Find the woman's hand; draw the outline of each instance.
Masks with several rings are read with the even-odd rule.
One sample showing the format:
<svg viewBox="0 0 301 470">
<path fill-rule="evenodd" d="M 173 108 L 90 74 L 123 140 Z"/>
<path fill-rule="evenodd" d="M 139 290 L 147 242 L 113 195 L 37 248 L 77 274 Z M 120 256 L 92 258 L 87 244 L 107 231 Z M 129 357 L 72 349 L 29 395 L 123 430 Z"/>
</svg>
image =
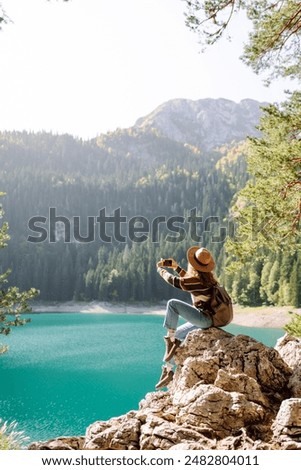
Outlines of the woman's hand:
<svg viewBox="0 0 301 470">
<path fill-rule="evenodd" d="M 169 258 L 167 259 L 162 259 L 157 263 L 157 267 L 169 267 L 175 269 L 177 268 L 178 264 L 173 258 Z"/>
</svg>

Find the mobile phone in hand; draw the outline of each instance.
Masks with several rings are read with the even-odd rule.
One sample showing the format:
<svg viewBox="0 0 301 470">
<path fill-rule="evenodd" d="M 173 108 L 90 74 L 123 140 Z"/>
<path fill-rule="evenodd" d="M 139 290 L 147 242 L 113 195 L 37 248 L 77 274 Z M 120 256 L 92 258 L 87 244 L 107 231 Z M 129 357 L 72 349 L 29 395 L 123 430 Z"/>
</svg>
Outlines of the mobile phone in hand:
<svg viewBox="0 0 301 470">
<path fill-rule="evenodd" d="M 169 267 L 167 266 L 172 266 L 172 259 L 165 259 L 164 262 L 164 266 Z"/>
</svg>

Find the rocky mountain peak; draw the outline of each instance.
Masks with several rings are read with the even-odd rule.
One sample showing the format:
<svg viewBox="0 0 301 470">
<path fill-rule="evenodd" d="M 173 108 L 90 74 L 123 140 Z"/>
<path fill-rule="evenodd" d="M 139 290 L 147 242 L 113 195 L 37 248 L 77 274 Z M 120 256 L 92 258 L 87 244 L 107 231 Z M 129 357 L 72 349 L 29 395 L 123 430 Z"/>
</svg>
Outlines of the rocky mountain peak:
<svg viewBox="0 0 301 470">
<path fill-rule="evenodd" d="M 256 127 L 259 123 L 260 117 L 262 112 L 261 107 L 267 104 L 250 99 L 245 99 L 237 103 L 230 100 L 221 98 L 217 99 L 207 98 L 198 100 L 176 99 L 165 102 L 145 117 L 142 117 L 136 121 L 135 127 L 143 129 L 156 129 L 163 135 L 171 139 L 179 142 L 192 144 L 205 150 L 210 150 L 215 147 L 234 141 L 240 141 L 246 138 L 247 135 L 259 135 Z"/>
</svg>

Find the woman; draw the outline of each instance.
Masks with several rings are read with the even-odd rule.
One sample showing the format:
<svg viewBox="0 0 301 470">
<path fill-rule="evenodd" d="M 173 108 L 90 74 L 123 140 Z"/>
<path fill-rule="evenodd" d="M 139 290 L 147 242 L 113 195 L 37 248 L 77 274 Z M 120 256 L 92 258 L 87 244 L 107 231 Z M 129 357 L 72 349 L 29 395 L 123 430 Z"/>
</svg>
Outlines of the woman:
<svg viewBox="0 0 301 470">
<path fill-rule="evenodd" d="M 212 286 L 218 284 L 212 272 L 215 266 L 214 260 L 210 252 L 205 248 L 201 248 L 194 246 L 187 250 L 188 265 L 187 272 L 179 266 L 174 259 L 161 260 L 157 264 L 157 270 L 164 280 L 175 287 L 190 293 L 192 300 L 192 305 L 177 299 L 172 299 L 168 301 L 163 327 L 167 328 L 167 336 L 164 337 L 166 348 L 165 354 L 163 360 L 166 364 L 162 368 L 162 373 L 158 383 L 156 385 L 156 390 L 164 387 L 173 380 L 173 365 L 170 361 L 173 357 L 177 348 L 185 338 L 189 332 L 197 328 L 206 329 L 210 328 L 213 324 L 212 317 L 208 311 L 208 303 L 211 297 Z M 177 272 L 179 276 L 175 276 L 169 273 L 163 266 L 171 268 Z M 188 322 L 177 328 L 178 322 L 180 316 Z"/>
</svg>

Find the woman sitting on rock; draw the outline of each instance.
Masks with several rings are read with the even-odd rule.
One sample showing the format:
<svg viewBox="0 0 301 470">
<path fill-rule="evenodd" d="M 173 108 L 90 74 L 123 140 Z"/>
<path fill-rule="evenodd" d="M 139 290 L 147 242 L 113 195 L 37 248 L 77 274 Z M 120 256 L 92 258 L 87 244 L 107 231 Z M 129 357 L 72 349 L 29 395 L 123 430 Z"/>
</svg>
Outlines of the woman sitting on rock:
<svg viewBox="0 0 301 470">
<path fill-rule="evenodd" d="M 192 305 L 177 299 L 172 299 L 168 301 L 164 322 L 163 326 L 168 330 L 167 336 L 164 337 L 166 349 L 163 360 L 165 363 L 162 368 L 162 373 L 158 383 L 156 385 L 156 390 L 164 387 L 172 381 L 174 373 L 173 370 L 173 365 L 170 361 L 173 357 L 176 350 L 187 335 L 191 331 L 198 328 L 207 329 L 214 325 L 212 315 L 209 308 L 213 286 L 219 284 L 212 273 L 215 266 L 214 260 L 210 252 L 205 248 L 201 248 L 194 246 L 187 250 L 188 265 L 187 272 L 179 266 L 177 262 L 172 258 L 159 261 L 157 264 L 157 270 L 164 280 L 175 287 L 190 293 L 192 298 Z M 179 277 L 169 273 L 163 266 L 171 268 L 178 273 Z M 179 317 L 181 317 L 188 322 L 177 328 Z M 230 322 L 232 318 L 230 318 L 224 323 L 226 324 Z"/>
</svg>

